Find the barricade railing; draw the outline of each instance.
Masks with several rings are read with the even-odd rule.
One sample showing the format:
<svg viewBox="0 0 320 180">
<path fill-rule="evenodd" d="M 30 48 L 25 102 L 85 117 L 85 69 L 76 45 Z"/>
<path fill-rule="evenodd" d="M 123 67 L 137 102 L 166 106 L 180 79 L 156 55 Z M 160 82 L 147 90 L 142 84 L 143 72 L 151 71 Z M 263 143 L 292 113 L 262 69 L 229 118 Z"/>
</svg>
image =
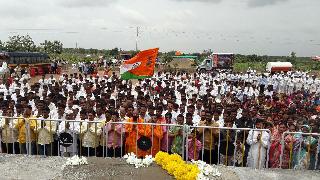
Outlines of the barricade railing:
<svg viewBox="0 0 320 180">
<path fill-rule="evenodd" d="M 270 131 L 266 129 L 234 128 L 203 126 L 192 126 L 171 124 L 151 123 L 123 122 L 115 122 L 72 120 L 50 119 L 38 118 L 8 117 L 0 116 L 0 119 L 12 118 L 12 124 L 14 119 L 23 121 L 20 125 L 24 125 L 26 154 L 31 155 L 60 156 L 69 156 L 76 155 L 106 157 L 122 157 L 125 153 L 134 152 L 139 158 L 148 155 L 155 155 L 158 151 L 162 151 L 179 154 L 186 160 L 201 160 L 211 164 L 224 164 L 230 166 L 239 166 L 246 167 L 247 156 L 250 157 L 251 167 L 258 168 L 268 168 L 269 154 L 270 145 L 269 142 Z M 257 151 L 257 157 L 252 157 L 253 150 Z M 17 140 L 19 142 L 23 134 L 19 134 Z M 11 127 L 11 131 L 16 131 L 17 129 Z M 45 134 L 48 137 L 44 138 Z"/>
<path fill-rule="evenodd" d="M 19 119 L 16 117 L 8 117 L 0 116 L 1 131 L 0 138 L 0 152 L 10 154 L 19 154 L 23 153 L 21 151 L 22 147 L 18 147 L 22 145 L 18 143 L 18 135 L 17 131 L 15 127 L 16 121 Z M 23 148 L 24 149 L 26 150 L 28 146 L 28 144 L 26 143 Z"/>
<path fill-rule="evenodd" d="M 215 129 L 216 131 L 218 142 L 215 147 L 217 156 L 216 163 L 219 164 L 223 164 L 229 166 L 237 166 L 244 167 L 249 166 L 255 168 L 268 168 L 269 154 L 270 145 L 269 141 L 270 137 L 270 129 L 262 129 L 240 128 L 221 127 L 203 126 L 190 126 L 190 128 L 194 128 L 193 135 L 195 138 L 197 133 L 201 134 L 200 138 L 201 142 L 205 142 L 205 135 L 204 131 L 209 130 L 210 142 L 210 146 L 209 150 L 211 153 L 212 149 L 214 139 L 213 132 Z M 258 150 L 257 157 L 252 157 L 251 159 L 252 163 L 245 163 L 247 160 L 246 156 L 250 156 L 251 145 L 258 145 L 257 151 Z M 205 143 L 201 143 L 201 158 L 197 158 L 208 163 L 212 164 L 212 153 L 209 154 L 211 160 L 205 160 L 204 155 L 205 147 Z M 197 139 L 193 138 L 194 142 L 193 143 L 194 153 L 196 149 L 195 147 Z M 242 140 L 238 142 L 239 135 L 243 133 Z M 264 140 L 266 147 L 263 147 L 263 137 L 266 136 L 266 139 Z M 202 132 L 196 131 L 201 128 Z M 186 147 L 188 152 L 188 144 L 187 142 Z M 237 155 L 241 156 L 237 159 Z M 237 163 L 237 160 L 240 161 L 240 163 Z M 194 160 L 196 155 L 194 154 Z M 238 147 L 237 142 L 240 146 Z M 257 137 L 261 134 L 259 138 Z M 247 144 L 250 143 L 250 146 Z M 233 134 L 233 138 L 231 134 Z"/>
<path fill-rule="evenodd" d="M 283 132 L 281 139 L 281 148 L 280 163 L 279 168 L 288 169 L 308 169 L 313 170 L 318 169 L 318 161 L 320 149 L 320 133 L 314 133 L 292 132 Z M 290 135 L 292 137 L 286 137 Z"/>
</svg>

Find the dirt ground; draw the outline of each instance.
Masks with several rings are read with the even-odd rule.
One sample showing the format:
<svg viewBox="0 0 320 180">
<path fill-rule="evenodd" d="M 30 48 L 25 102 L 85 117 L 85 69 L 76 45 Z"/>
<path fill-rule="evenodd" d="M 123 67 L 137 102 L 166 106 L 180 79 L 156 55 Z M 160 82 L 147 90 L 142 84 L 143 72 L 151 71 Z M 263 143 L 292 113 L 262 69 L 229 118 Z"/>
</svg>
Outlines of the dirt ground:
<svg viewBox="0 0 320 180">
<path fill-rule="evenodd" d="M 186 58 L 183 59 L 175 59 L 167 65 L 169 65 L 169 66 L 174 68 L 174 67 L 178 69 L 191 69 L 195 68 L 191 66 L 194 64 L 194 60 Z"/>
</svg>

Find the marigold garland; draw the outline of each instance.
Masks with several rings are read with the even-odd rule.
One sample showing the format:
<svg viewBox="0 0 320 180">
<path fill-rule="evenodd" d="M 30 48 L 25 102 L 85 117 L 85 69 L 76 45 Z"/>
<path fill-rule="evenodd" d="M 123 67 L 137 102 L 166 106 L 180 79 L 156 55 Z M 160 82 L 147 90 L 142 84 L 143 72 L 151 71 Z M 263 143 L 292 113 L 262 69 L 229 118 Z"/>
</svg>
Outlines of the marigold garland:
<svg viewBox="0 0 320 180">
<path fill-rule="evenodd" d="M 199 167 L 198 169 L 197 165 L 191 164 L 186 163 L 182 158 L 182 157 L 176 154 L 169 155 L 168 153 L 162 152 L 158 152 L 155 157 L 155 159 L 156 163 L 162 167 L 164 169 L 171 175 L 172 175 L 178 180 L 196 180 L 198 175 L 200 172 Z"/>
</svg>

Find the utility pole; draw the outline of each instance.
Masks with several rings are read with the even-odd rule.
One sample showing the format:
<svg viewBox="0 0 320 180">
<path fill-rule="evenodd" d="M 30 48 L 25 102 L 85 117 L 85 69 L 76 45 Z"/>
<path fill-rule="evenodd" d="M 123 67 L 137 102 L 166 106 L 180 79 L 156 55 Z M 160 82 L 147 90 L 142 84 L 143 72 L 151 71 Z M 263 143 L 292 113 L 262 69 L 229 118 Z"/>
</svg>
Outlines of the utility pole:
<svg viewBox="0 0 320 180">
<path fill-rule="evenodd" d="M 136 51 L 138 51 L 138 43 L 139 31 L 139 27 L 137 27 L 136 30 Z"/>
</svg>

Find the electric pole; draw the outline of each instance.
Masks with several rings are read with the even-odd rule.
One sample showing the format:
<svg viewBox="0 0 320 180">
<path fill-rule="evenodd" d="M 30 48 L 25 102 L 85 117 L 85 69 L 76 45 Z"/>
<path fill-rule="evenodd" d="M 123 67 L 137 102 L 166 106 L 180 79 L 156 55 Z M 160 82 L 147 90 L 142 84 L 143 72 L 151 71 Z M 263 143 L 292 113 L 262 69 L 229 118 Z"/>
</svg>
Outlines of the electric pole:
<svg viewBox="0 0 320 180">
<path fill-rule="evenodd" d="M 139 27 L 137 27 L 136 30 L 136 51 L 138 51 L 138 43 L 139 31 Z"/>
</svg>

